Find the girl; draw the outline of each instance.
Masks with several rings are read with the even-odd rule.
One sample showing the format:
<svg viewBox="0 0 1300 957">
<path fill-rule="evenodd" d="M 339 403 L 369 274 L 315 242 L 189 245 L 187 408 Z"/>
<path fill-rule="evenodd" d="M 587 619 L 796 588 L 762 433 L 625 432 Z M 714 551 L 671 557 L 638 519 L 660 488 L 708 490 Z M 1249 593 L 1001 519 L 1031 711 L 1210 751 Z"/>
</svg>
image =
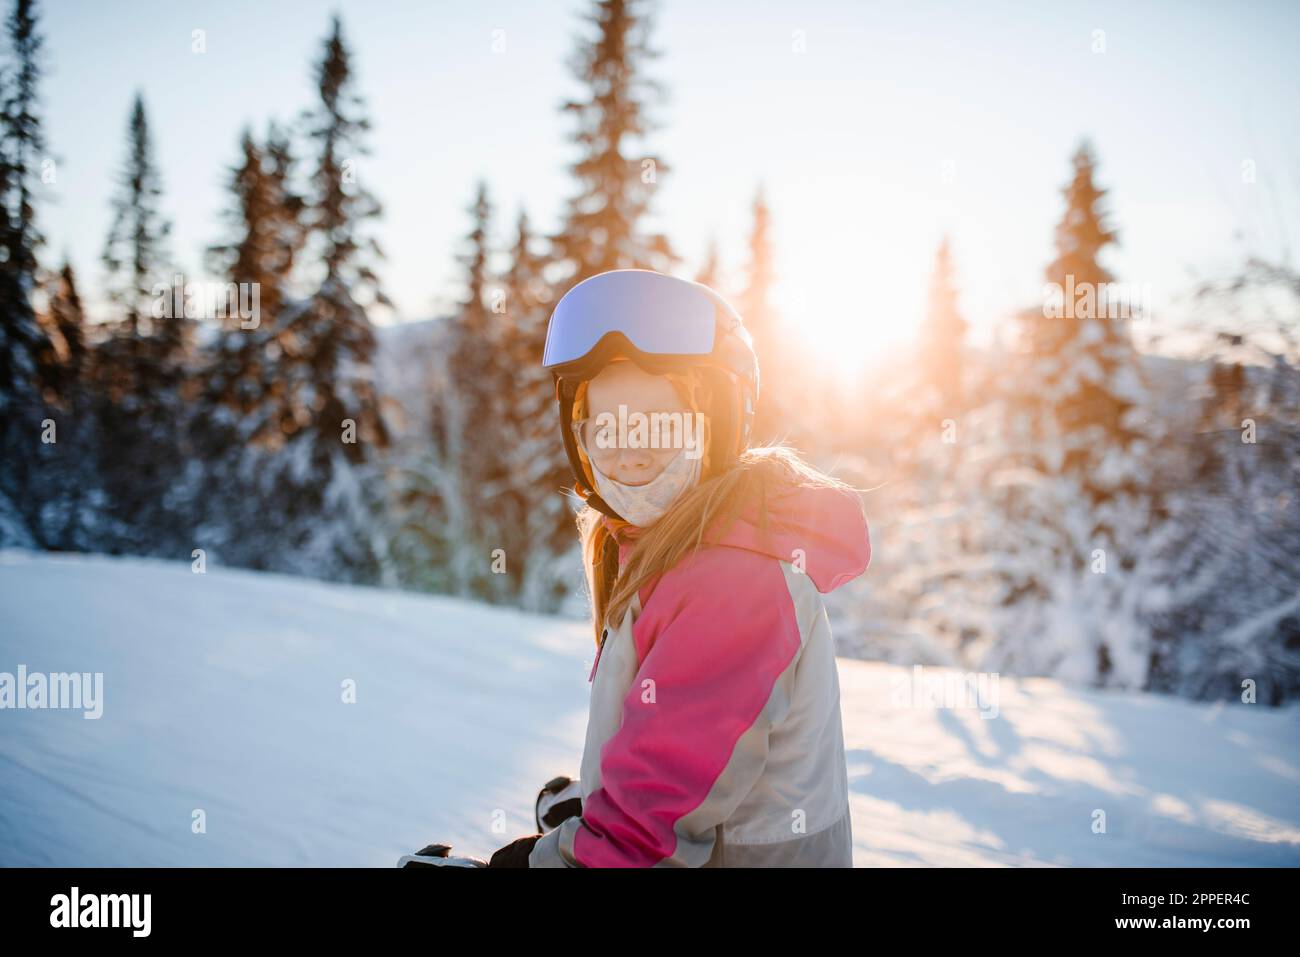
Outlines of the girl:
<svg viewBox="0 0 1300 957">
<path fill-rule="evenodd" d="M 834 648 L 821 595 L 862 574 L 871 554 L 861 501 L 853 489 L 807 466 L 789 448 L 748 446 L 759 379 L 750 337 L 730 304 L 706 286 L 646 270 L 614 270 L 587 279 L 570 289 L 551 314 L 543 362 L 555 377 L 563 440 L 584 506 L 578 519 L 592 604 L 595 642 L 589 721 L 579 780 L 556 779 L 551 802 L 577 811 L 544 833 L 522 838 L 495 852 L 489 866 L 566 867 L 852 866 L 852 833 Z"/>
</svg>

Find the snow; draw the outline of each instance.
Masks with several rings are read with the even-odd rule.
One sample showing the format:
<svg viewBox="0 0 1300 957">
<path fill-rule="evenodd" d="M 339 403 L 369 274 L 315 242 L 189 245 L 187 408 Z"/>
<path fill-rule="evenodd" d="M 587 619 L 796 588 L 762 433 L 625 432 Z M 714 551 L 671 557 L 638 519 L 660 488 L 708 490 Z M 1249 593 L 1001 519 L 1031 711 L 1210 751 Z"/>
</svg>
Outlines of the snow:
<svg viewBox="0 0 1300 957">
<path fill-rule="evenodd" d="M 532 828 L 532 802 L 541 783 L 558 773 L 576 773 L 581 754 L 592 643 L 584 623 L 524 614 L 459 600 L 215 568 L 196 575 L 188 563 L 0 552 L 0 672 L 103 672 L 104 716 L 90 721 L 74 710 L 0 711 L 0 865 L 213 865 L 392 866 L 400 855 L 437 840 L 481 857 Z M 915 677 L 910 667 L 839 659 L 857 866 L 912 865 L 1300 865 L 1300 708 L 1204 704 L 1149 694 L 1073 690 L 1053 680 L 1000 677 L 995 709 L 912 707 L 899 694 Z M 192 833 L 194 810 L 205 812 L 206 833 Z M 343 684 L 355 680 L 356 702 L 345 704 Z M 1093 833 L 1098 810 L 1105 813 L 1106 833 Z"/>
</svg>

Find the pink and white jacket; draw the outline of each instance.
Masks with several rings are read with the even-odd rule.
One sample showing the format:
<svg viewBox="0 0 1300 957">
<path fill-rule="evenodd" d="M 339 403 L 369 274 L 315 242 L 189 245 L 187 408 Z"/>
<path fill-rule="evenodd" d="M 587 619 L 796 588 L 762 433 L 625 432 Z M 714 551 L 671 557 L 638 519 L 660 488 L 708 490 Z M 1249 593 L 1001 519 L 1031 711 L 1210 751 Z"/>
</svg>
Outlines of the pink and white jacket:
<svg viewBox="0 0 1300 957">
<path fill-rule="evenodd" d="M 852 867 L 852 837 L 838 679 L 833 644 L 822 595 L 862 574 L 870 559 L 868 528 L 858 495 L 827 487 L 793 487 L 768 500 L 769 528 L 762 533 L 751 515 L 738 519 L 718 544 L 700 549 L 641 590 L 620 627 L 607 629 L 593 665 L 589 720 L 580 774 L 582 812 L 538 838 L 529 856 L 529 867 Z M 622 561 L 637 530 L 625 528 L 616 534 Z"/>
</svg>

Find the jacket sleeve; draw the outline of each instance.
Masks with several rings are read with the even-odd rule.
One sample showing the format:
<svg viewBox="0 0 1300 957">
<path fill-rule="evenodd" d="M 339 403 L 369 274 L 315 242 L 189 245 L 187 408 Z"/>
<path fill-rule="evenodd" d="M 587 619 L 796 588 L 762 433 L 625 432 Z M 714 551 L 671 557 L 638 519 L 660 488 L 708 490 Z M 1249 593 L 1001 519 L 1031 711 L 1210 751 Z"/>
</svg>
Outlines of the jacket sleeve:
<svg viewBox="0 0 1300 957">
<path fill-rule="evenodd" d="M 802 641 L 781 564 L 772 558 L 735 548 L 708 548 L 664 576 L 633 629 L 642 663 L 623 703 L 622 724 L 601 750 L 600 784 L 585 801 L 581 813 L 540 838 L 530 856 L 531 867 L 699 867 L 710 861 L 718 830 L 751 791 L 767 761 L 769 731 L 789 711 L 789 689 Z"/>
</svg>

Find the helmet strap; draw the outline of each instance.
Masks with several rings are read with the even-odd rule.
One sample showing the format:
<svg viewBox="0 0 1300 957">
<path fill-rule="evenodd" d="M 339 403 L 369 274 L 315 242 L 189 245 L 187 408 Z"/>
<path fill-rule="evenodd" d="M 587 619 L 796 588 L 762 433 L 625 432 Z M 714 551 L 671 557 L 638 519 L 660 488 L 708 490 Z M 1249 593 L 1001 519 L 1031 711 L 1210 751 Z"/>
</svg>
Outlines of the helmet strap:
<svg viewBox="0 0 1300 957">
<path fill-rule="evenodd" d="M 593 486 L 595 477 L 588 474 L 577 449 L 576 440 L 571 426 L 576 388 L 576 383 L 572 380 L 562 379 L 557 382 L 557 394 L 563 443 L 575 480 L 574 491 L 585 503 L 611 518 L 620 520 L 624 519 L 596 493 Z"/>
<path fill-rule="evenodd" d="M 711 439 L 710 459 L 714 466 L 714 473 L 719 474 L 731 467 L 744 447 L 745 438 L 742 434 L 744 419 L 744 388 L 737 388 L 738 383 L 730 373 L 717 367 L 704 367 L 709 384 L 715 418 Z"/>
</svg>

